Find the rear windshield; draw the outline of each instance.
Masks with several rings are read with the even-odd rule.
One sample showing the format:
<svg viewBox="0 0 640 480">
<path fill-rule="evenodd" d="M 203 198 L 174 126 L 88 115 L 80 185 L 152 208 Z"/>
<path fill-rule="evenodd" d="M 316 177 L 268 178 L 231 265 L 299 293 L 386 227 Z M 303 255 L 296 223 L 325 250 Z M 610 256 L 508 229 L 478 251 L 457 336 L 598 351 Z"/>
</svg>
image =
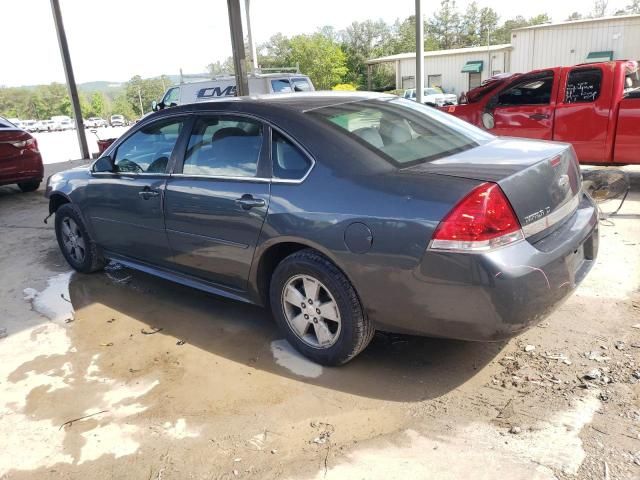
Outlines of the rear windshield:
<svg viewBox="0 0 640 480">
<path fill-rule="evenodd" d="M 2 117 L 0 117 L 0 129 L 5 129 L 9 128 L 12 129 L 17 128 L 13 124 L 4 118 Z"/>
<path fill-rule="evenodd" d="M 341 104 L 309 111 L 309 114 L 320 117 L 338 129 L 382 156 L 398 167 L 406 167 L 440 158 L 475 147 L 490 140 L 493 136 L 469 124 L 436 109 L 412 101 L 399 98 L 360 101 Z"/>
<path fill-rule="evenodd" d="M 629 98 L 640 98 L 640 70 L 636 69 L 634 70 L 636 71 L 628 72 L 625 78 L 624 95 Z"/>
</svg>

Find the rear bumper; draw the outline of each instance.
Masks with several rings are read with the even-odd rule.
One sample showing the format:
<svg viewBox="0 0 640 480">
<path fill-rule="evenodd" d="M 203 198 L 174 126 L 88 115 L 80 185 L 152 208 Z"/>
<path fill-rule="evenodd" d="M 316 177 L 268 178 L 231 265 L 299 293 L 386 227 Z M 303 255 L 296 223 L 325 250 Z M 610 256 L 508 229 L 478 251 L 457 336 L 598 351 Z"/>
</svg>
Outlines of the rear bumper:
<svg viewBox="0 0 640 480">
<path fill-rule="evenodd" d="M 44 174 L 42 158 L 39 153 L 29 152 L 17 157 L 0 161 L 0 185 L 5 185 L 29 181 L 42 181 Z"/>
<path fill-rule="evenodd" d="M 485 254 L 464 254 L 427 251 L 419 267 L 413 271 L 412 277 L 392 285 L 391 289 L 403 288 L 403 305 L 395 303 L 391 306 L 373 305 L 370 315 L 379 328 L 391 331 L 476 341 L 492 341 L 510 338 L 541 321 L 563 302 L 582 280 L 594 264 L 598 249 L 598 229 L 597 210 L 586 194 L 581 200 L 577 211 L 554 232 L 533 244 L 525 241 Z M 399 298 L 400 292 L 396 291 L 393 297 Z"/>
</svg>

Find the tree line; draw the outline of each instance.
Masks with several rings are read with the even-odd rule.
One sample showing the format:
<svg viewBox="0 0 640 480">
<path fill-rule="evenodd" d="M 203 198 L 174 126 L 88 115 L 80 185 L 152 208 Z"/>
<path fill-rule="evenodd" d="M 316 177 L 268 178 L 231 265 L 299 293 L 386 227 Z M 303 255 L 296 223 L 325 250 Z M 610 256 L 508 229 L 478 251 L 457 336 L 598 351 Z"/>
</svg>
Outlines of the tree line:
<svg viewBox="0 0 640 480">
<path fill-rule="evenodd" d="M 327 25 L 314 33 L 288 37 L 279 32 L 257 47 L 259 65 L 264 68 L 298 67 L 300 71 L 310 77 L 317 89 L 367 89 L 367 74 L 366 59 L 415 51 L 415 16 L 410 16 L 390 24 L 380 20 L 355 21 L 341 31 Z M 492 7 L 481 7 L 474 1 L 461 11 L 454 0 L 441 0 L 440 6 L 425 21 L 425 51 L 510 43 L 512 29 L 550 22 L 550 18 L 545 12 L 529 18 L 518 16 L 503 21 Z M 142 79 L 139 75 L 133 77 L 115 92 L 79 92 L 83 117 L 95 116 L 106 117 L 112 114 L 121 114 L 131 120 L 148 112 L 151 101 L 159 99 L 171 83 L 167 77 Z M 30 88 L 0 88 L 0 115 L 25 119 L 44 119 L 56 115 L 72 115 L 71 103 L 64 85 L 53 83 Z M 623 9 L 611 11 L 607 0 L 596 0 L 590 12 L 575 12 L 569 16 L 568 21 L 612 15 L 640 13 L 640 0 L 633 0 Z M 372 88 L 378 90 L 395 89 L 395 76 L 392 67 L 381 65 L 372 71 Z M 233 60 L 229 58 L 223 62 L 212 63 L 207 67 L 211 75 L 233 73 Z"/>
</svg>

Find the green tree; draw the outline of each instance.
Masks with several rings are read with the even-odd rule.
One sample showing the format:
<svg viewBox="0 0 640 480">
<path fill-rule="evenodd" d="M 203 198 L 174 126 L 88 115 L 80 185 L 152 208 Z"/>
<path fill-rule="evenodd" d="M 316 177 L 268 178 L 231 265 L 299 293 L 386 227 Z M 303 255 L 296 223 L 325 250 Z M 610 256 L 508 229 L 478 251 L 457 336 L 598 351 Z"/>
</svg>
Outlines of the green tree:
<svg viewBox="0 0 640 480">
<path fill-rule="evenodd" d="M 607 14 L 608 4 L 608 0 L 596 0 L 594 3 L 592 17 L 597 18 L 603 17 Z"/>
<path fill-rule="evenodd" d="M 112 103 L 111 106 L 110 114 L 119 114 L 125 116 L 126 119 L 131 120 L 137 118 L 137 114 L 133 109 L 129 101 L 125 92 L 123 92 L 115 98 Z"/>
<path fill-rule="evenodd" d="M 258 62 L 261 67 L 266 68 L 276 68 L 290 66 L 286 63 L 290 61 L 291 53 L 291 48 L 290 39 L 285 36 L 281 33 L 277 33 L 271 37 L 268 41 L 258 47 Z"/>
<path fill-rule="evenodd" d="M 290 39 L 290 49 L 289 64 L 299 64 L 300 70 L 309 76 L 316 87 L 321 90 L 329 89 L 334 85 L 340 83 L 348 70 L 346 64 L 346 56 L 338 44 L 320 33 L 310 35 L 297 35 Z"/>
<path fill-rule="evenodd" d="M 222 62 L 218 61 L 207 65 L 207 69 L 210 75 L 213 76 L 228 74 L 233 74 L 235 70 L 233 61 L 233 57 L 229 57 Z"/>
<path fill-rule="evenodd" d="M 572 14 L 567 17 L 566 21 L 575 21 L 580 20 L 584 17 L 583 16 L 581 13 L 577 12 L 573 12 Z"/>
<path fill-rule="evenodd" d="M 125 91 L 126 98 L 130 105 L 131 109 L 135 115 L 140 116 L 150 111 L 152 101 L 157 100 L 164 94 L 163 84 L 162 79 L 158 78 L 143 79 L 137 74 L 126 84 Z"/>
<path fill-rule="evenodd" d="M 433 37 L 440 49 L 447 49 L 456 48 L 461 46 L 460 40 L 462 27 L 461 20 L 456 5 L 455 0 L 442 0 L 439 8 L 430 20 L 427 22 L 429 35 Z"/>
<path fill-rule="evenodd" d="M 107 112 L 106 97 L 100 92 L 94 92 L 91 97 L 90 104 L 90 108 L 91 116 L 105 117 Z"/>
<path fill-rule="evenodd" d="M 640 0 L 632 0 L 630 4 L 625 8 L 625 12 L 628 14 L 640 14 Z"/>
<path fill-rule="evenodd" d="M 494 35 L 495 43 L 500 44 L 511 43 L 511 34 L 512 30 L 519 28 L 547 23 L 551 21 L 550 17 L 545 13 L 527 19 L 521 16 L 518 16 L 512 19 L 506 21 L 496 30 Z"/>
<path fill-rule="evenodd" d="M 371 20 L 363 22 L 354 22 L 350 25 L 340 34 L 341 42 L 341 46 L 346 56 L 346 65 L 348 72 L 345 77 L 346 82 L 355 84 L 361 88 L 366 86 L 367 82 L 367 70 L 366 61 L 371 58 L 387 55 L 391 53 L 389 43 L 389 39 L 391 35 L 390 27 L 382 20 L 375 21 Z M 374 85 L 374 87 L 384 86 L 388 85 L 386 79 L 383 79 L 384 85 Z"/>
</svg>

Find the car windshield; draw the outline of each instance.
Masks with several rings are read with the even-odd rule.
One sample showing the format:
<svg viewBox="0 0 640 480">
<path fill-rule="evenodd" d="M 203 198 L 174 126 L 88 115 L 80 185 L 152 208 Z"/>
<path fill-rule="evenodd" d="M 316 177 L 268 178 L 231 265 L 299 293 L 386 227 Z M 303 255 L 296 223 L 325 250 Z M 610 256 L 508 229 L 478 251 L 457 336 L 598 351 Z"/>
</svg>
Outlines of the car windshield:
<svg viewBox="0 0 640 480">
<path fill-rule="evenodd" d="M 416 102 L 399 98 L 369 100 L 340 104 L 309 111 L 310 114 L 320 117 L 343 132 L 366 146 L 398 167 L 405 167 L 437 159 L 475 147 L 492 139 L 492 135 L 452 116 Z"/>
</svg>

